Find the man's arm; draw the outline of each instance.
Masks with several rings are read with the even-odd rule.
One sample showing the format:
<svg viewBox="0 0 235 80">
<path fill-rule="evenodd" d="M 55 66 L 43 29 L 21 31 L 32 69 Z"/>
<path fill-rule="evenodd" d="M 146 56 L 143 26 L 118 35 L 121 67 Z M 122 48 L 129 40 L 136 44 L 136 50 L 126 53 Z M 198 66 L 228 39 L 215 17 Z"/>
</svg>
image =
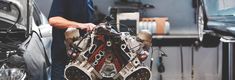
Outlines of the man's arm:
<svg viewBox="0 0 235 80">
<path fill-rule="evenodd" d="M 60 29 L 63 29 L 71 27 L 75 28 L 79 28 L 87 31 L 91 31 L 95 26 L 94 24 L 90 23 L 80 23 L 73 21 L 71 21 L 59 16 L 57 16 L 49 18 L 49 24 Z"/>
</svg>

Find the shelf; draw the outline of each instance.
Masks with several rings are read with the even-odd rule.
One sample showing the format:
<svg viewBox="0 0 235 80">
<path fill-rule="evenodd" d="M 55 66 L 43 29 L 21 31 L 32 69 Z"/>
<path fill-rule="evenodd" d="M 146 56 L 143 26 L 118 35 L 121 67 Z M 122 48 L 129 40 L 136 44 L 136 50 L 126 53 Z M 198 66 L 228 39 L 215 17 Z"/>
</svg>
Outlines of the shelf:
<svg viewBox="0 0 235 80">
<path fill-rule="evenodd" d="M 185 39 L 186 38 L 190 39 L 193 38 L 191 39 L 199 38 L 199 35 L 197 34 L 171 34 L 169 35 L 153 35 L 153 37 L 151 38 L 156 39 Z"/>
</svg>

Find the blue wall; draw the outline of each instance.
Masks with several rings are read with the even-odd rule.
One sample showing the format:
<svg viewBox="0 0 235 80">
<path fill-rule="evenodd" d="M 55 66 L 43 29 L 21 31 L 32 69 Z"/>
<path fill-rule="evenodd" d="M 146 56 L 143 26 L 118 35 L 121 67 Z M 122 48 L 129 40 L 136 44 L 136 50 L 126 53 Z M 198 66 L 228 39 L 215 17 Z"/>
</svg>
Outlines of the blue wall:
<svg viewBox="0 0 235 80">
<path fill-rule="evenodd" d="M 192 0 L 142 0 L 143 3 L 150 4 L 154 5 L 156 7 L 153 9 L 148 9 L 144 11 L 147 13 L 144 13 L 146 17 L 160 17 L 165 16 L 169 17 L 170 25 L 171 23 L 170 33 L 173 34 L 197 34 L 197 28 L 194 20 L 194 10 L 192 7 Z M 113 4 L 115 0 L 94 0 L 95 5 L 98 5 L 100 11 L 101 10 L 103 13 L 108 14 L 108 9 L 110 6 L 114 6 L 114 4 Z"/>
</svg>

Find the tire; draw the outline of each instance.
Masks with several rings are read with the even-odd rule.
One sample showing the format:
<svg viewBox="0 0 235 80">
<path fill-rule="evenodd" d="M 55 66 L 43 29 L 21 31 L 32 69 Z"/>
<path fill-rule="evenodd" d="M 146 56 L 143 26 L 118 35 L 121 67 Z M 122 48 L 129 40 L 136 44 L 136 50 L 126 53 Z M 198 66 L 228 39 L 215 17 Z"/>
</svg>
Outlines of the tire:
<svg viewBox="0 0 235 80">
<path fill-rule="evenodd" d="M 207 24 L 206 26 L 207 22 L 206 23 L 207 19 L 207 16 L 205 12 L 205 6 L 204 8 L 202 1 L 201 4 L 198 6 L 197 11 L 197 23 L 199 35 L 199 39 L 201 46 L 206 47 L 217 47 L 219 45 L 220 41 L 220 37 L 210 34 L 206 33 L 205 31 Z"/>
<path fill-rule="evenodd" d="M 219 45 L 220 41 L 220 37 L 211 35 L 212 34 L 204 34 L 203 37 L 203 41 L 202 39 L 201 45 L 204 47 L 217 47 Z"/>
<path fill-rule="evenodd" d="M 204 32 L 205 20 L 205 15 L 203 11 L 202 5 L 201 4 L 198 8 L 198 9 L 197 13 L 198 11 L 197 17 L 197 24 L 199 36 L 199 41 L 202 41 L 204 36 L 202 36 L 206 33 Z"/>
</svg>

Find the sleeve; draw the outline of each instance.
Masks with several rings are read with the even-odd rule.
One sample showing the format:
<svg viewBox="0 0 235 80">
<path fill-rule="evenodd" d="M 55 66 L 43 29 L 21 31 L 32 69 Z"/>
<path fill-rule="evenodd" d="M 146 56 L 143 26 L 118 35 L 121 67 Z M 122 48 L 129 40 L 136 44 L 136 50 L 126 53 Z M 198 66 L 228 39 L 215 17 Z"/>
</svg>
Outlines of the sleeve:
<svg viewBox="0 0 235 80">
<path fill-rule="evenodd" d="M 53 1 L 50 12 L 49 17 L 50 18 L 51 17 L 58 16 L 65 17 L 66 13 L 65 15 L 66 10 L 65 12 L 66 8 L 67 1 L 65 0 L 53 0 Z"/>
</svg>

